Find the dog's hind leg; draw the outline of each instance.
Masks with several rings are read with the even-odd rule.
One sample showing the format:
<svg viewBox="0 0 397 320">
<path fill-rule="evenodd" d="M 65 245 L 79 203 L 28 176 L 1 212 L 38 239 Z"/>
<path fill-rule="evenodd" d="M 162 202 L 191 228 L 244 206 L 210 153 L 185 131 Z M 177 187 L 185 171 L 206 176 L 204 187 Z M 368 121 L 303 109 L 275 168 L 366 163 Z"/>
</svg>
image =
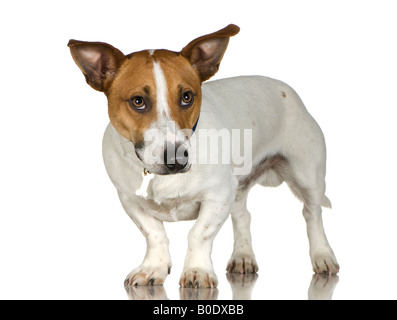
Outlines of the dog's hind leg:
<svg viewBox="0 0 397 320">
<path fill-rule="evenodd" d="M 231 210 L 231 216 L 233 225 L 234 239 L 234 249 L 226 269 L 230 273 L 254 273 L 258 271 L 258 268 L 254 253 L 252 249 L 252 245 L 250 229 L 250 225 L 251 217 L 249 212 L 246 207 L 246 204 L 248 192 L 245 192 L 242 197 L 239 195 Z"/>
<path fill-rule="evenodd" d="M 322 206 L 330 206 L 330 202 L 325 195 L 325 170 L 321 170 L 322 166 L 311 165 L 294 162 L 284 172 L 284 178 L 287 183 L 294 194 L 304 202 L 303 215 L 306 221 L 307 227 L 307 232 L 310 248 L 310 256 L 314 272 L 318 274 L 337 274 L 339 271 L 339 266 L 333 251 L 329 244 L 324 230 L 322 218 Z"/>
<path fill-rule="evenodd" d="M 313 271 L 318 274 L 337 274 L 339 271 L 339 266 L 333 251 L 330 246 L 326 237 L 323 225 L 322 216 L 321 202 L 322 196 L 321 198 L 310 195 L 305 201 L 303 211 L 303 215 L 306 221 L 307 227 L 307 231 L 310 247 L 310 255 L 313 268 Z M 315 193 L 315 191 L 309 190 L 305 191 L 310 194 Z M 312 200 L 316 199 L 316 201 Z"/>
</svg>

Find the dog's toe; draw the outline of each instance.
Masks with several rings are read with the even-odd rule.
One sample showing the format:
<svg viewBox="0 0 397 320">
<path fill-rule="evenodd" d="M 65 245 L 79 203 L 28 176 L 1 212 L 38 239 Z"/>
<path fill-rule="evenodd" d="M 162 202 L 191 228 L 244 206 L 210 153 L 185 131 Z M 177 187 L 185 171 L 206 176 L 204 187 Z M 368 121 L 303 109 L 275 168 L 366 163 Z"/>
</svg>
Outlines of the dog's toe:
<svg viewBox="0 0 397 320">
<path fill-rule="evenodd" d="M 148 286 L 161 285 L 164 283 L 165 279 L 168 274 L 168 267 L 164 268 L 159 267 L 155 268 L 150 267 L 142 267 L 142 266 L 135 269 L 128 274 L 124 282 L 124 286 Z"/>
<path fill-rule="evenodd" d="M 316 274 L 331 275 L 336 275 L 339 271 L 340 267 L 334 255 L 332 254 L 319 254 L 314 256 L 312 260 L 313 270 Z"/>
<path fill-rule="evenodd" d="M 198 268 L 194 268 L 192 269 L 184 270 L 180 279 L 179 283 L 181 287 L 200 288 L 216 288 L 218 284 L 218 281 L 216 276 L 213 272 L 209 271 L 202 270 Z"/>
</svg>

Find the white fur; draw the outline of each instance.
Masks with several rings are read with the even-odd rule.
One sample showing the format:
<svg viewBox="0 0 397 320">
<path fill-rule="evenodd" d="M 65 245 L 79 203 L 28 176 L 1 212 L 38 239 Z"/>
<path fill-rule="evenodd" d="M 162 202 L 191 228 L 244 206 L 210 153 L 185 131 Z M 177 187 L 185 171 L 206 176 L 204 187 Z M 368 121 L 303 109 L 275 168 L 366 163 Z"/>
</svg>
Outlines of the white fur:
<svg viewBox="0 0 397 320">
<path fill-rule="evenodd" d="M 142 181 L 143 163 L 136 157 L 133 146 L 109 124 L 103 139 L 103 155 L 107 170 L 120 195 L 120 199 L 126 211 L 134 221 L 147 239 L 147 253 L 141 266 L 130 273 L 127 282 L 131 284 L 148 284 L 155 277 L 154 284 L 163 282 L 171 263 L 168 251 L 168 241 L 162 221 L 197 220 L 188 237 L 188 249 L 180 285 L 216 286 L 217 280 L 211 262 L 212 241 L 231 212 L 234 227 L 235 241 L 234 250 L 228 266 L 230 272 L 254 272 L 258 268 L 252 251 L 250 231 L 250 215 L 246 208 L 246 201 L 249 189 L 242 190 L 238 187 L 247 176 L 234 176 L 232 162 L 228 165 L 194 164 L 187 173 L 154 177 L 148 188 L 148 199 L 143 199 L 134 195 Z M 325 235 L 321 219 L 321 205 L 325 198 L 325 144 L 321 129 L 307 111 L 297 94 L 287 85 L 279 81 L 263 77 L 238 77 L 205 83 L 202 89 L 203 96 L 201 112 L 196 134 L 192 138 L 199 139 L 199 129 L 253 129 L 253 144 L 252 165 L 254 169 L 266 158 L 279 154 L 288 160 L 277 170 L 271 168 L 254 182 L 275 187 L 284 180 L 304 203 L 303 213 L 306 220 L 313 268 L 316 272 L 336 273 L 339 267 Z M 159 64 L 155 64 L 154 71 L 156 78 L 158 105 L 167 114 L 165 79 Z"/>
<path fill-rule="evenodd" d="M 156 88 L 156 95 L 157 101 L 156 108 L 159 119 L 171 120 L 170 116 L 170 112 L 167 100 L 167 90 L 168 92 L 166 80 L 163 72 L 159 63 L 154 61 L 153 64 L 153 70 Z"/>
</svg>

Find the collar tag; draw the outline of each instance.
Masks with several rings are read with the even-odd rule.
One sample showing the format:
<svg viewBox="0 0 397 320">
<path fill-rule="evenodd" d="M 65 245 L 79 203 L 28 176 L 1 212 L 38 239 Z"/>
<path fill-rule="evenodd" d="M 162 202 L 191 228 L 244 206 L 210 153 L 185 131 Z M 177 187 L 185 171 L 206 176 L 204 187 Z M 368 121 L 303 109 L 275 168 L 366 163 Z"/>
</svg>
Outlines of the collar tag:
<svg viewBox="0 0 397 320">
<path fill-rule="evenodd" d="M 148 195 L 147 190 L 150 182 L 155 176 L 156 175 L 149 173 L 145 168 L 142 173 L 142 177 L 143 177 L 142 183 L 140 187 L 136 192 L 135 194 L 138 196 L 146 198 Z"/>
</svg>

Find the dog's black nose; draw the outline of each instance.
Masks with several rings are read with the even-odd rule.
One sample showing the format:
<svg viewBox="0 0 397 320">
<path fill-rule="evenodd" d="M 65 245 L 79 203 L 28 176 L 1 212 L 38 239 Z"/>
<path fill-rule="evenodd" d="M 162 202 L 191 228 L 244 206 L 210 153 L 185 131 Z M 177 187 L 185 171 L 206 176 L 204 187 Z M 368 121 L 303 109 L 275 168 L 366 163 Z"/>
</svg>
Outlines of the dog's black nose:
<svg viewBox="0 0 397 320">
<path fill-rule="evenodd" d="M 170 173 L 176 173 L 180 172 L 187 166 L 188 162 L 188 151 L 185 147 L 181 146 L 177 147 L 179 148 L 167 148 L 164 152 L 164 163 L 165 167 L 169 170 Z"/>
</svg>

